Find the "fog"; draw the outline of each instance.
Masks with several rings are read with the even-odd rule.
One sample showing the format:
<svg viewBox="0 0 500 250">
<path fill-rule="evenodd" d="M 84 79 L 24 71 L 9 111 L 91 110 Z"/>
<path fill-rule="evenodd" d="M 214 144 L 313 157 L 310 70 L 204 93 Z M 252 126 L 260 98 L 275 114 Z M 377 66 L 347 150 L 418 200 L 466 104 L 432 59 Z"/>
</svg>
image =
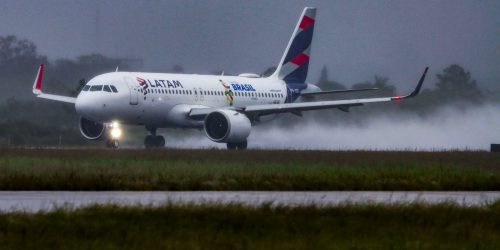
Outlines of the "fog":
<svg viewBox="0 0 500 250">
<path fill-rule="evenodd" d="M 253 72 L 260 73 L 268 67 L 276 65 L 281 57 L 302 9 L 306 6 L 314 6 L 318 8 L 308 81 L 314 83 L 318 78 L 321 69 L 325 64 L 329 69 L 333 79 L 348 85 L 364 81 L 376 74 L 390 77 L 393 83 L 403 90 L 409 90 L 416 74 L 429 65 L 432 73 L 450 64 L 457 63 L 470 70 L 480 84 L 496 87 L 500 79 L 500 37 L 497 32 L 500 25 L 500 0 L 410 0 L 404 1 L 384 0 L 368 1 L 364 0 L 352 1 L 348 0 L 298 1 L 281 0 L 229 1 L 219 0 L 207 1 L 185 0 L 153 1 L 119 0 L 49 0 L 43 1 L 21 0 L 1 0 L 0 5 L 0 35 L 14 35 L 34 41 L 41 53 L 52 59 L 73 58 L 83 54 L 97 53 L 120 58 L 132 57 L 145 59 L 143 70 L 166 72 L 176 64 L 182 65 L 187 73 L 206 73 L 216 70 L 235 73 Z"/>
<path fill-rule="evenodd" d="M 80 81 L 115 69 L 118 64 L 121 70 L 156 72 L 171 72 L 175 65 L 185 73 L 210 73 L 223 71 L 229 74 L 260 73 L 278 63 L 302 9 L 307 6 L 318 7 L 307 83 L 320 84 L 320 71 L 324 68 L 328 75 L 325 82 L 348 88 L 368 81 L 374 86 L 376 79 L 386 79 L 384 93 L 400 95 L 411 91 L 424 68 L 431 67 L 421 94 L 413 104 L 396 112 L 393 103 L 373 109 L 371 105 L 352 109 L 351 114 L 325 112 L 322 120 L 309 111 L 302 118 L 285 115 L 288 126 L 282 127 L 283 119 L 253 127 L 249 140 L 249 148 L 279 149 L 380 150 L 448 150 L 459 149 L 486 150 L 492 142 L 500 143 L 500 106 L 500 35 L 500 0 L 409 0 L 405 1 L 383 0 L 370 1 L 364 0 L 308 1 L 270 0 L 240 1 L 219 0 L 207 1 L 188 0 L 150 1 L 122 0 L 49 0 L 43 1 L 21 0 L 1 0 L 0 5 L 0 38 L 15 35 L 19 45 L 33 44 L 33 53 L 19 53 L 19 47 L 0 46 L 0 145 L 52 145 L 60 143 L 71 145 L 84 145 L 76 127 L 77 114 L 69 107 L 36 99 L 30 92 L 36 67 L 41 63 L 47 63 L 44 87 L 47 93 L 76 95 Z M 168 130 L 159 131 L 166 137 L 168 147 L 193 148 L 222 148 L 226 145 L 212 142 L 200 131 Z M 128 134 L 122 145 L 142 147 L 145 130 L 143 126 Z M 445 87 L 439 85 L 442 81 L 436 75 L 447 75 Z M 462 70 L 445 73 L 453 65 Z M 457 106 L 458 102 L 467 102 L 466 109 Z"/>
<path fill-rule="evenodd" d="M 408 114 L 399 114 L 395 115 L 383 114 L 370 118 L 364 123 L 358 126 L 338 124 L 331 126 L 324 123 L 316 123 L 310 120 L 305 120 L 297 117 L 295 126 L 287 128 L 265 125 L 254 127 L 249 138 L 249 148 L 276 149 L 344 150 L 421 150 L 425 151 L 444 150 L 489 150 L 490 143 L 495 142 L 500 143 L 500 117 L 499 112 L 500 106 L 487 105 L 463 110 L 450 107 L 441 108 L 432 115 L 426 118 L 418 117 Z M 201 132 L 181 138 L 169 138 L 170 134 L 164 134 L 167 139 L 167 147 L 186 148 L 222 148 L 226 145 L 212 142 Z"/>
</svg>

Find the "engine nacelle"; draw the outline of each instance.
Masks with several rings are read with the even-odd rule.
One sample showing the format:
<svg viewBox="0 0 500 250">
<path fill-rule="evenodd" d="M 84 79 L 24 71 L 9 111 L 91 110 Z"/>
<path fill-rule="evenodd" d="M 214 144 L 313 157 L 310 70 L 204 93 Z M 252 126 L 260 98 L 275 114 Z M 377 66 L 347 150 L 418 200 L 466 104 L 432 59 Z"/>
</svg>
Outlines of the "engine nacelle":
<svg viewBox="0 0 500 250">
<path fill-rule="evenodd" d="M 235 111 L 229 110 L 217 110 L 207 115 L 204 122 L 204 129 L 206 134 L 209 139 L 216 142 L 233 143 L 237 143 L 244 142 L 249 135 L 251 130 L 251 123 L 249 119 L 243 114 Z"/>
<path fill-rule="evenodd" d="M 81 117 L 79 122 L 79 126 L 81 134 L 87 139 L 94 140 L 100 139 L 105 133 L 106 127 L 103 123 L 95 122 L 87 119 L 83 117 Z"/>
</svg>

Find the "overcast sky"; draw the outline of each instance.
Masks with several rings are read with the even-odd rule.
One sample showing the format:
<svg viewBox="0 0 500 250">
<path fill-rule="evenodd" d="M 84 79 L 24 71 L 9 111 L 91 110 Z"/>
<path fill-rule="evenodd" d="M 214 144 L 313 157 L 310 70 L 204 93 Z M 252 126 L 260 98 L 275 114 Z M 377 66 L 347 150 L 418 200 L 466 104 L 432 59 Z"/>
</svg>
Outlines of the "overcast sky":
<svg viewBox="0 0 500 250">
<path fill-rule="evenodd" d="M 318 8 L 308 81 L 315 83 L 324 64 L 328 67 L 331 78 L 347 85 L 371 79 L 376 74 L 390 77 L 391 82 L 404 91 L 412 88 L 425 66 L 430 66 L 433 75 L 452 63 L 462 64 L 482 84 L 492 86 L 500 85 L 500 1 L 428 0 L 384 1 L 379 0 L 295 1 L 284 0 L 236 1 L 144 1 L 130 0 L 126 1 L 20 0 L 0 0 L 0 36 L 12 34 L 31 40 L 37 44 L 41 54 L 48 55 L 50 59 L 73 58 L 79 55 L 97 52 L 116 57 L 139 57 L 145 60 L 144 71 L 168 71 L 175 64 L 181 64 L 188 73 L 206 73 L 212 70 L 223 70 L 233 73 L 253 72 L 260 73 L 265 69 L 278 63 L 300 13 L 305 6 L 313 6 Z"/>
</svg>

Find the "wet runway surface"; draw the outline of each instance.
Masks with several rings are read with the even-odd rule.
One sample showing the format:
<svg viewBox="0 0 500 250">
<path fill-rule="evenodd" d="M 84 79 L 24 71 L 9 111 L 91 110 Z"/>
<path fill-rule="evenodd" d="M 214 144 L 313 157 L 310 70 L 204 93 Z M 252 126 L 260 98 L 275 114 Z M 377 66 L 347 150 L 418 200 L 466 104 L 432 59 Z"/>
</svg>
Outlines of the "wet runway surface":
<svg viewBox="0 0 500 250">
<path fill-rule="evenodd" d="M 121 191 L 100 191 L 96 192 L 78 191 L 0 191 L 0 211 L 6 212 L 15 211 L 35 212 L 40 211 L 49 211 L 59 207 L 77 208 L 94 204 L 144 205 L 158 206 L 169 202 L 183 204 L 189 203 L 200 204 L 209 204 L 213 203 L 224 204 L 236 203 L 251 206 L 256 206 L 264 204 L 291 206 L 308 205 L 312 204 L 320 206 L 332 206 L 345 203 L 375 203 L 379 204 L 408 203 L 418 202 L 432 204 L 444 202 L 453 202 L 464 206 L 483 205 L 500 199 L 500 192 L 437 192 L 415 191 L 411 192 L 399 191 L 395 192 L 373 191 L 339 191 L 317 192 L 285 192 L 221 191 L 170 192 L 158 191 L 149 192 Z"/>
</svg>

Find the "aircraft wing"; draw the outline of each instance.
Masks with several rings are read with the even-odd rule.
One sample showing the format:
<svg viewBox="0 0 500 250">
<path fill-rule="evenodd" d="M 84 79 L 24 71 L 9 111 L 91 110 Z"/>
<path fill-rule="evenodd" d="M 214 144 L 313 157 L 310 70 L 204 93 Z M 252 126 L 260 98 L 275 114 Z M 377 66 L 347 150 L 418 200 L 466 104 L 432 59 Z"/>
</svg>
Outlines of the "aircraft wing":
<svg viewBox="0 0 500 250">
<path fill-rule="evenodd" d="M 43 93 L 36 96 L 39 98 L 47 99 L 51 100 L 63 102 L 70 103 L 74 103 L 76 102 L 76 98 L 74 97 L 70 97 L 57 95 L 47 94 L 46 94 Z"/>
<path fill-rule="evenodd" d="M 401 96 L 387 97 L 375 98 L 355 99 L 345 100 L 323 101 L 312 102 L 292 103 L 277 104 L 255 105 L 238 108 L 233 109 L 240 112 L 241 112 L 250 116 L 257 116 L 270 114 L 291 112 L 294 113 L 300 113 L 301 111 L 318 110 L 323 109 L 338 108 L 344 111 L 353 106 L 360 106 L 366 103 L 397 101 L 417 96 L 419 93 L 423 84 L 428 68 L 427 67 L 421 77 L 415 89 L 409 95 Z M 189 117 L 196 119 L 202 118 L 215 110 L 214 108 L 195 108 L 189 113 Z"/>
<path fill-rule="evenodd" d="M 44 65 L 42 63 L 39 68 L 38 72 L 33 85 L 33 92 L 37 97 L 45 99 L 69 103 L 75 103 L 77 98 L 73 97 L 63 96 L 58 95 L 46 94 L 41 91 L 43 76 Z"/>
<path fill-rule="evenodd" d="M 343 93 L 356 92 L 369 91 L 378 90 L 378 88 L 364 88 L 362 89 L 357 89 L 339 90 L 320 91 L 312 92 L 308 92 L 300 93 L 301 96 L 311 96 L 327 94 Z"/>
</svg>

